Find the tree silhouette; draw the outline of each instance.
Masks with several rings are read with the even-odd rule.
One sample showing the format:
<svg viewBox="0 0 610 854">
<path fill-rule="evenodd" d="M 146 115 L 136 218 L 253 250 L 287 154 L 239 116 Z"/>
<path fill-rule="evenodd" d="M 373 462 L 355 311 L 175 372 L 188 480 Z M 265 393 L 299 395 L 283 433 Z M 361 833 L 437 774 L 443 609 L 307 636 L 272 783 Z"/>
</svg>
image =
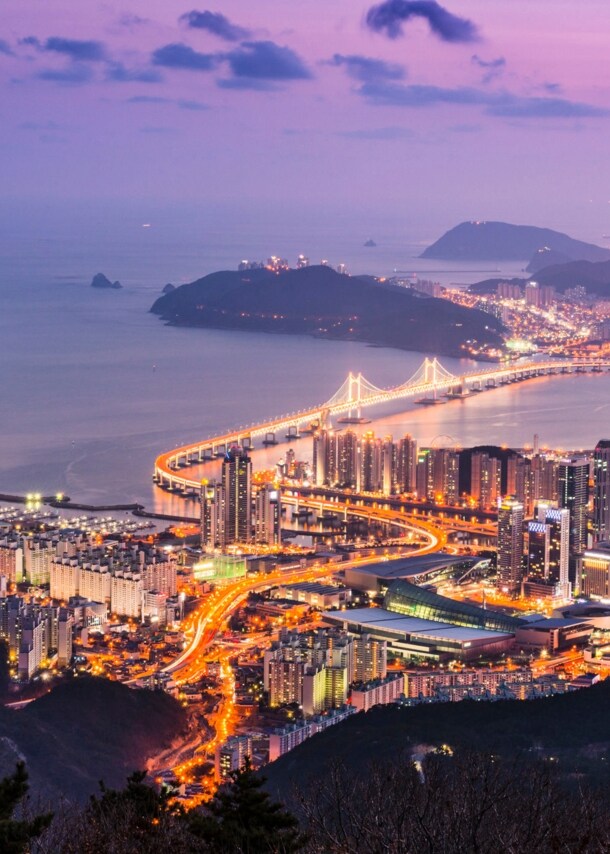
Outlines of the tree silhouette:
<svg viewBox="0 0 610 854">
<path fill-rule="evenodd" d="M 53 817 L 51 813 L 42 814 L 31 819 L 16 820 L 14 816 L 16 809 L 23 801 L 29 789 L 28 780 L 28 775 L 23 762 L 19 762 L 13 775 L 3 778 L 0 782 L 0 851 L 4 854 L 21 854 L 29 850 L 29 843 L 38 836 L 50 823 Z"/>
<path fill-rule="evenodd" d="M 229 783 L 218 790 L 214 798 L 206 808 L 206 812 L 189 814 L 188 819 L 191 834 L 205 841 L 214 854 L 292 854 L 303 849 L 305 839 L 299 832 L 297 819 L 280 804 L 272 801 L 269 794 L 262 788 L 266 779 L 260 777 L 253 772 L 250 760 L 246 758 L 242 769 L 231 772 Z"/>
</svg>

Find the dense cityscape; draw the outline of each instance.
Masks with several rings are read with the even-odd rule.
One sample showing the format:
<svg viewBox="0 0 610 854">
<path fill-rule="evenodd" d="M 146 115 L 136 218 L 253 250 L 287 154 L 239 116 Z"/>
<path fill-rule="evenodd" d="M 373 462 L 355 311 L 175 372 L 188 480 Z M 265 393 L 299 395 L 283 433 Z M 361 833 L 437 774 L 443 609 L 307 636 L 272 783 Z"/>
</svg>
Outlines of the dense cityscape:
<svg viewBox="0 0 610 854">
<path fill-rule="evenodd" d="M 0 854 L 601 854 L 610 850 L 610 251 L 608 176 L 607 1 L 495 4 L 478 0 L 311 0 L 306 4 L 225 0 L 221 8 L 189 8 L 160 0 L 100 2 L 5 0 L 0 33 L 1 151 L 0 244 Z"/>
</svg>

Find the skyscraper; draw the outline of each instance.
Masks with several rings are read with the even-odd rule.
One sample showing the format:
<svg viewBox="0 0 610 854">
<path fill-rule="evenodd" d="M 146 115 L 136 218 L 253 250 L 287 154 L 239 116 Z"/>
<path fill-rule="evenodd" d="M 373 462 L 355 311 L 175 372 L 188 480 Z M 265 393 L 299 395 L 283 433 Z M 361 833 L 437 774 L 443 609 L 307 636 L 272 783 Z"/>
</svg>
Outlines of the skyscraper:
<svg viewBox="0 0 610 854">
<path fill-rule="evenodd" d="M 594 491 L 593 502 L 593 533 L 595 542 L 604 541 L 610 539 L 610 440 L 599 440 L 594 451 L 593 464 Z"/>
<path fill-rule="evenodd" d="M 524 544 L 523 530 L 524 516 L 524 508 L 522 503 L 512 498 L 507 498 L 499 505 L 498 518 L 498 544 L 497 559 L 498 579 L 500 587 L 508 591 L 515 591 L 519 588 L 522 578 L 522 563 Z"/>
<path fill-rule="evenodd" d="M 224 545 L 250 541 L 252 536 L 252 463 L 246 452 L 237 446 L 228 451 L 223 461 L 222 470 L 222 484 L 224 495 Z"/>
<path fill-rule="evenodd" d="M 224 490 L 222 484 L 203 482 L 201 490 L 201 544 L 203 549 L 213 549 L 224 546 Z"/>
<path fill-rule="evenodd" d="M 573 564 L 575 555 L 581 554 L 587 546 L 587 539 L 586 518 L 588 497 L 589 461 L 584 458 L 574 458 L 560 461 L 558 468 L 558 499 L 559 507 L 570 510 L 570 552 Z"/>
<path fill-rule="evenodd" d="M 410 493 L 414 491 L 416 487 L 416 480 L 415 476 L 417 459 L 417 444 L 413 437 L 407 434 L 398 442 L 396 456 L 396 487 L 398 492 Z"/>
<path fill-rule="evenodd" d="M 568 598 L 570 594 L 569 571 L 569 543 L 570 515 L 568 509 L 557 509 L 541 503 L 536 509 L 536 520 L 529 523 L 528 527 L 527 572 L 527 594 L 532 595 L 550 595 Z"/>
<path fill-rule="evenodd" d="M 471 458 L 471 494 L 482 510 L 495 506 L 500 495 L 501 487 L 501 466 L 500 461 L 483 452 L 474 452 Z"/>
<path fill-rule="evenodd" d="M 358 440 L 355 432 L 349 429 L 337 435 L 337 450 L 336 454 L 337 466 L 336 480 L 339 485 L 350 488 L 355 488 L 357 480 Z"/>
</svg>

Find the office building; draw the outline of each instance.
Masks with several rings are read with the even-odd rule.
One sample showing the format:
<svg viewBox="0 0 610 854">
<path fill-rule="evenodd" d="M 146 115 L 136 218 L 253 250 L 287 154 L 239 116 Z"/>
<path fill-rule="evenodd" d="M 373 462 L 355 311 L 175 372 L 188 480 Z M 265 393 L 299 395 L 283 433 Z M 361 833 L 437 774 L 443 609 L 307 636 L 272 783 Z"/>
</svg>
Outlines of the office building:
<svg viewBox="0 0 610 854">
<path fill-rule="evenodd" d="M 503 590 L 513 592 L 520 588 L 522 577 L 522 566 L 524 546 L 524 508 L 522 503 L 512 498 L 506 498 L 500 505 L 498 511 L 498 532 L 497 555 L 498 584 Z"/>
</svg>

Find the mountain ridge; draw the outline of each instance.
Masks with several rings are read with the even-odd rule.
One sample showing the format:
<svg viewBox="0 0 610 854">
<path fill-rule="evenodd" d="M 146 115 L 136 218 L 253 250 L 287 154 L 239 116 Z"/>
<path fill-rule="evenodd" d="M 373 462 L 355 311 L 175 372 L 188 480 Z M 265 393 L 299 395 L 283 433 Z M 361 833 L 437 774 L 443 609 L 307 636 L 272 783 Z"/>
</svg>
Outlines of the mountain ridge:
<svg viewBox="0 0 610 854">
<path fill-rule="evenodd" d="M 420 258 L 453 261 L 497 261 L 502 260 L 525 261 L 530 258 L 528 270 L 540 269 L 538 265 L 542 262 L 541 253 L 553 253 L 551 264 L 560 258 L 567 260 L 585 260 L 594 262 L 610 260 L 610 250 L 590 243 L 575 239 L 562 232 L 536 226 L 511 224 L 499 221 L 472 221 L 461 223 L 443 234 L 440 238 L 424 250 Z"/>
</svg>

